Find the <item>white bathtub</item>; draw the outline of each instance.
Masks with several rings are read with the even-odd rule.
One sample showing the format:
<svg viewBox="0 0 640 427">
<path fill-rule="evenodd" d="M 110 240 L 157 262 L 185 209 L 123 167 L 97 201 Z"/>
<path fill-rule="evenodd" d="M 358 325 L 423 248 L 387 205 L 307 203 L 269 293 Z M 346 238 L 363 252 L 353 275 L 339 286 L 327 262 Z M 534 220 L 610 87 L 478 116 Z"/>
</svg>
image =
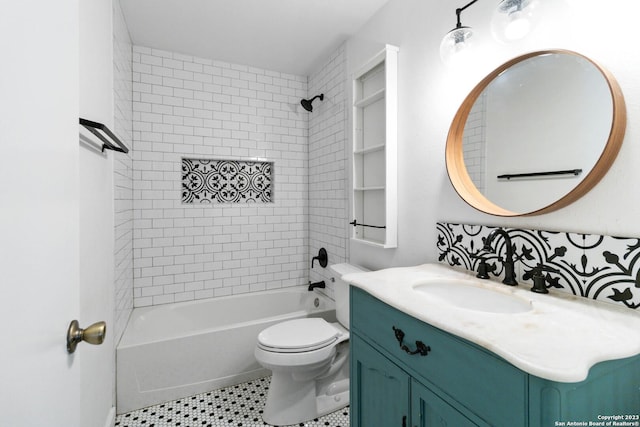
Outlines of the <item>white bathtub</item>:
<svg viewBox="0 0 640 427">
<path fill-rule="evenodd" d="M 268 375 L 269 371 L 261 367 L 254 358 L 254 350 L 259 332 L 270 325 L 289 319 L 308 317 L 322 317 L 329 321 L 335 321 L 335 307 L 332 300 L 316 292 L 310 292 L 303 288 L 298 287 L 281 290 L 268 291 L 134 309 L 117 349 L 117 412 L 121 413 L 231 385 Z"/>
</svg>

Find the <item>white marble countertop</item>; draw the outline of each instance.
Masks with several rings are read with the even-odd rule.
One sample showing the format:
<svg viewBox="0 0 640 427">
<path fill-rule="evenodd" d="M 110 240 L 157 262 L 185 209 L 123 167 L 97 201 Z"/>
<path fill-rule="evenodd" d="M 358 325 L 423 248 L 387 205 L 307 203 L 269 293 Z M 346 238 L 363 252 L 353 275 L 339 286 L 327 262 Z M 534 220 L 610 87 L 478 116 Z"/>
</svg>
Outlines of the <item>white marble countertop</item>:
<svg viewBox="0 0 640 427">
<path fill-rule="evenodd" d="M 425 264 L 421 266 L 394 268 L 364 273 L 354 273 L 343 276 L 343 280 L 366 291 L 391 306 L 431 325 L 472 342 L 498 355 L 522 370 L 538 377 L 560 382 L 578 382 L 586 379 L 590 368 L 598 362 L 629 357 L 640 354 L 640 313 L 610 304 L 551 290 L 550 294 L 537 294 L 530 291 L 530 284 L 513 287 L 504 285 L 496 281 L 476 279 L 473 273 L 459 271 L 440 264 Z M 459 308 L 444 302 L 438 298 L 415 291 L 413 287 L 435 278 L 458 278 L 471 285 L 490 289 L 531 301 L 532 310 L 521 313 L 491 313 Z"/>
</svg>

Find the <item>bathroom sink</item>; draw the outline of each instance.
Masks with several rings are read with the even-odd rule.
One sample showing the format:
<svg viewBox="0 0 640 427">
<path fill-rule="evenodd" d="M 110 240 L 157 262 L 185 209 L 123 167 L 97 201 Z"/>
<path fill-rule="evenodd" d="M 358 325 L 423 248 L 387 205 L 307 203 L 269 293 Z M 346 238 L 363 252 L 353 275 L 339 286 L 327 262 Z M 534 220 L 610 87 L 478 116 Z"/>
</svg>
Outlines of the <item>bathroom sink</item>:
<svg viewBox="0 0 640 427">
<path fill-rule="evenodd" d="M 465 283 L 464 281 L 456 279 L 435 279 L 415 285 L 413 288 L 417 292 L 425 294 L 438 299 L 445 303 L 456 307 L 475 311 L 493 313 L 523 313 L 532 310 L 531 302 L 522 298 L 486 288 Z"/>
</svg>

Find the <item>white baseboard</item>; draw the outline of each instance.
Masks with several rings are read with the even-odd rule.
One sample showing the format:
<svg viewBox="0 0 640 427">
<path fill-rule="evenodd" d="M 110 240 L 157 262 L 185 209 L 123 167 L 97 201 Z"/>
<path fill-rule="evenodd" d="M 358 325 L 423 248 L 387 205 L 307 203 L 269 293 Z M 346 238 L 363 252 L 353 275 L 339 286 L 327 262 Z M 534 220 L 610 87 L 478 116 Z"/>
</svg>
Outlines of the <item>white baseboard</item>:
<svg viewBox="0 0 640 427">
<path fill-rule="evenodd" d="M 107 418 L 105 422 L 104 427 L 113 427 L 115 426 L 116 414 L 116 410 L 115 406 L 112 406 L 107 416 Z"/>
</svg>

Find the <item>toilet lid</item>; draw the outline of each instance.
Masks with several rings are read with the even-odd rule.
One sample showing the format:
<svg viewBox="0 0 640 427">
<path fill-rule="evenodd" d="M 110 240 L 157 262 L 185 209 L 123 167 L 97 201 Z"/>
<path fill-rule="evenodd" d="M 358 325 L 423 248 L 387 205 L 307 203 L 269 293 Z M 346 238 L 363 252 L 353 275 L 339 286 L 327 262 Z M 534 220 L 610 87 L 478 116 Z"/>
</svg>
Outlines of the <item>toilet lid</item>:
<svg viewBox="0 0 640 427">
<path fill-rule="evenodd" d="M 340 334 L 340 331 L 322 318 L 302 318 L 283 322 L 269 327 L 258 334 L 258 341 L 261 346 L 277 349 L 283 351 L 308 351 L 321 348 L 335 341 Z"/>
</svg>

